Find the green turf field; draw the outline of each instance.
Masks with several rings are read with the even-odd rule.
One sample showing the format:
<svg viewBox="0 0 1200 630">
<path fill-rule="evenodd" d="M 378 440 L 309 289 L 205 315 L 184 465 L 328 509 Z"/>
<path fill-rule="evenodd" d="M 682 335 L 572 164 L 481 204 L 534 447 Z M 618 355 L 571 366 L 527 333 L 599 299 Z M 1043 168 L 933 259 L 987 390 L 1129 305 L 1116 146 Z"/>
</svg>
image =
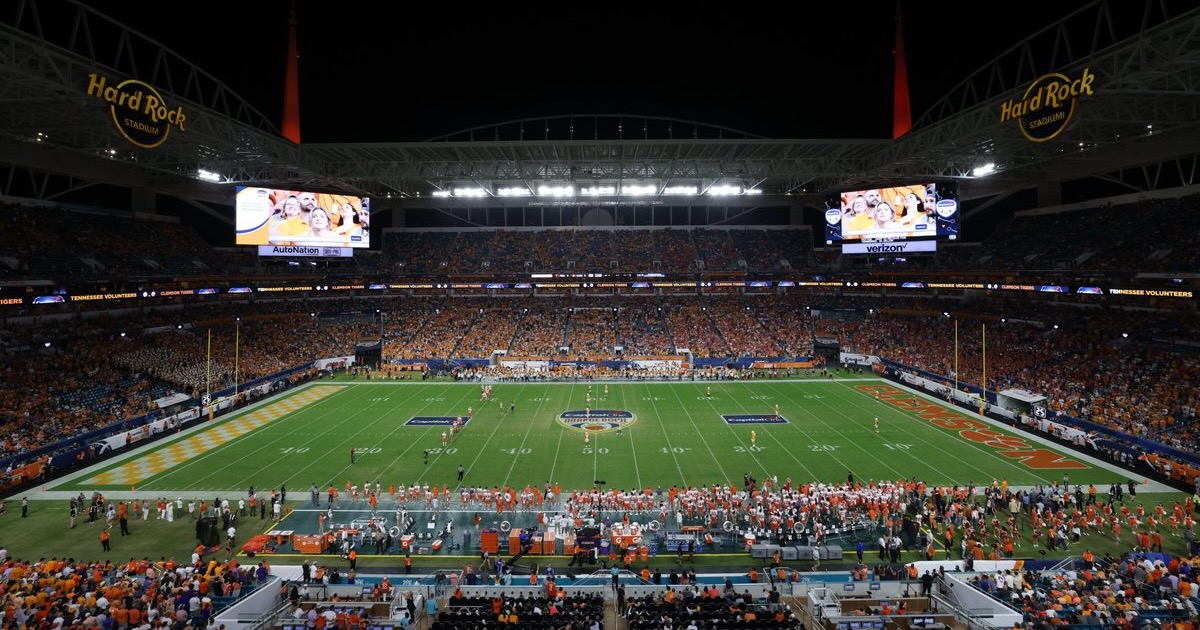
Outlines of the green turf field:
<svg viewBox="0 0 1200 630">
<path fill-rule="evenodd" d="M 1052 483 L 1069 473 L 1071 483 L 1105 484 L 1126 479 L 1123 475 L 1098 467 L 929 400 L 914 397 L 881 380 L 858 379 L 692 383 L 608 383 L 562 383 L 496 384 L 490 402 L 482 403 L 480 384 L 322 381 L 210 425 L 177 440 L 159 442 L 152 452 L 116 459 L 98 471 L 56 486 L 55 490 L 127 490 L 133 487 L 150 494 L 184 491 L 244 492 L 251 485 L 264 490 L 284 485 L 298 499 L 314 483 L 321 487 L 380 482 L 382 487 L 430 483 L 458 488 L 457 467 L 465 467 L 464 486 L 522 486 L 553 482 L 565 490 L 592 488 L 596 479 L 620 489 L 732 483 L 740 488 L 745 472 L 759 479 L 843 482 L 851 470 L 858 480 L 916 478 L 934 484 L 986 483 L 1005 478 L 1012 487 Z M 444 447 L 441 436 L 450 426 L 409 424 L 413 418 L 464 418 L 472 406 L 474 418 Z"/>
<path fill-rule="evenodd" d="M 92 557 L 100 551 L 96 536 L 103 523 L 81 523 L 68 530 L 67 493 L 100 491 L 121 500 L 176 496 L 242 498 L 251 484 L 264 493 L 286 484 L 289 509 L 280 520 L 244 514 L 238 521 L 239 539 L 276 529 L 315 532 L 323 509 L 309 505 L 307 488 L 380 482 L 385 492 L 390 485 L 435 484 L 458 488 L 457 467 L 465 467 L 464 486 L 494 487 L 557 483 L 564 491 L 592 488 L 596 480 L 606 481 L 605 489 L 729 483 L 740 489 L 743 476 L 843 483 L 849 470 L 858 480 L 916 478 L 932 484 L 987 484 L 1004 478 L 1013 488 L 1049 484 L 1068 474 L 1072 484 L 1096 483 L 1104 496 L 1107 485 L 1128 476 L 1036 442 L 1024 433 L 1011 433 L 968 413 L 901 390 L 884 381 L 867 376 L 859 378 L 696 383 L 620 383 L 594 384 L 579 383 L 496 384 L 491 402 L 480 404 L 480 384 L 357 381 L 343 378 L 318 381 L 122 455 L 93 468 L 50 483 L 34 496 L 28 518 L 20 518 L 15 501 L 0 519 L 0 540 L 13 555 Z M 130 538 L 113 535 L 113 557 L 189 555 L 196 543 L 194 525 L 183 511 L 172 522 L 134 519 Z M 421 499 L 398 504 L 387 497 L 379 506 L 390 523 L 398 522 L 401 507 L 419 521 L 418 532 L 453 521 L 458 531 L 470 531 L 478 503 L 461 509 L 456 492 L 444 511 L 431 515 Z M 739 532 L 722 532 L 713 554 L 703 554 L 707 564 L 738 566 L 747 562 Z M 473 547 L 417 556 L 419 566 L 444 567 L 477 554 L 478 533 Z M 475 416 L 445 448 L 440 439 L 448 424 L 411 424 L 414 417 L 440 421 L 464 415 L 473 406 Z M 341 497 L 335 519 L 339 524 L 370 518 L 370 506 Z M 515 528 L 537 525 L 533 512 L 482 514 L 485 529 L 510 519 Z M 1129 550 L 1128 538 L 1119 544 L 1100 532 L 1087 535 L 1083 544 L 1101 553 Z M 399 562 L 396 548 L 376 557 L 365 548 L 364 566 L 396 567 Z M 1139 494 L 1136 501 L 1173 503 L 1183 494 Z M 1182 538 L 1170 533 L 1165 544 L 1173 553 L 1183 549 Z M 297 562 L 304 557 L 281 548 L 275 558 Z M 659 518 L 657 509 L 634 515 L 642 523 Z M 1035 556 L 1027 537 L 1019 556 Z M 562 511 L 561 501 L 545 511 Z M 650 563 L 670 561 L 668 553 Z"/>
</svg>

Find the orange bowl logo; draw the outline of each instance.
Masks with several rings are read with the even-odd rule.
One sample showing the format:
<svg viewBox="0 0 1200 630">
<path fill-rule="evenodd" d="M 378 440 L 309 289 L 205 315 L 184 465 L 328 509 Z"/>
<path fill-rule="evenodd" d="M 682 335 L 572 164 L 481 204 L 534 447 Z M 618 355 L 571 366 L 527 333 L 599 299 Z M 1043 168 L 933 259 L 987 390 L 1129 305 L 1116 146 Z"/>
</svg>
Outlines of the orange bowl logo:
<svg viewBox="0 0 1200 630">
<path fill-rule="evenodd" d="M 613 431 L 627 427 L 636 421 L 636 416 L 631 412 L 623 410 L 600 409 L 596 410 L 583 410 L 563 411 L 556 420 L 562 425 L 575 430 L 595 432 Z"/>
</svg>

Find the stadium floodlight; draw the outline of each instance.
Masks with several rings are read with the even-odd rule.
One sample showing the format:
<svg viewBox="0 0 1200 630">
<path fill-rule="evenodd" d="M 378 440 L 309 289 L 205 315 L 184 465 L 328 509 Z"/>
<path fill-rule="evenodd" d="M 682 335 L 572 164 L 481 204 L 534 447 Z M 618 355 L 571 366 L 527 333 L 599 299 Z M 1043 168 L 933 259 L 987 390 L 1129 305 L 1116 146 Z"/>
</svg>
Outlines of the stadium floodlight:
<svg viewBox="0 0 1200 630">
<path fill-rule="evenodd" d="M 570 197 L 575 195 L 575 190 L 573 185 L 566 184 L 557 186 L 543 185 L 538 187 L 537 192 L 537 196 L 552 197 Z"/>
<path fill-rule="evenodd" d="M 648 196 L 656 194 L 657 190 L 654 185 L 626 185 L 621 190 L 621 194 L 625 196 Z"/>
<path fill-rule="evenodd" d="M 618 193 L 616 187 L 611 185 L 595 185 L 593 186 L 587 186 L 580 188 L 579 195 L 584 196 L 596 197 L 599 196 L 614 196 Z"/>
<path fill-rule="evenodd" d="M 532 193 L 527 187 L 506 187 L 497 189 L 498 195 L 502 197 L 527 197 L 532 195 Z"/>
<path fill-rule="evenodd" d="M 664 188 L 662 194 L 665 195 L 671 195 L 688 196 L 697 195 L 699 191 L 698 187 L 689 185 L 679 185 L 677 186 L 669 186 Z"/>
<path fill-rule="evenodd" d="M 708 189 L 707 194 L 711 196 L 724 196 L 737 195 L 741 194 L 743 189 L 737 185 L 719 185 L 717 186 L 713 186 Z"/>
<path fill-rule="evenodd" d="M 742 194 L 749 195 L 761 195 L 763 191 L 759 189 L 746 189 Z"/>
<path fill-rule="evenodd" d="M 995 172 L 995 167 L 994 163 L 988 163 L 975 168 L 972 173 L 974 177 L 985 177 Z"/>
<path fill-rule="evenodd" d="M 201 168 L 202 169 L 198 169 L 197 178 L 203 181 L 214 182 L 214 183 L 218 182 L 223 178 L 218 173 Z"/>
<path fill-rule="evenodd" d="M 475 197 L 475 198 L 488 196 L 488 192 L 482 187 L 466 187 L 464 188 L 455 188 L 453 191 L 453 197 Z"/>
<path fill-rule="evenodd" d="M 432 193 L 432 197 L 449 197 L 453 194 L 448 190 L 437 190 Z"/>
</svg>

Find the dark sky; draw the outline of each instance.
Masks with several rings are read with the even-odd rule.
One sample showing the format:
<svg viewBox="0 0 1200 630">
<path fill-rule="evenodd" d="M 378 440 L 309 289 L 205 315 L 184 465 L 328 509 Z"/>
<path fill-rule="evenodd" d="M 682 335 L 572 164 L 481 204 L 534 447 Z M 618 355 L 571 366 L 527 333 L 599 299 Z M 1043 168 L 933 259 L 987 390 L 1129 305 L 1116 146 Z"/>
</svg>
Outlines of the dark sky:
<svg viewBox="0 0 1200 630">
<path fill-rule="evenodd" d="M 527 5 L 523 4 L 401 3 L 298 0 L 302 140 L 306 142 L 409 142 L 519 119 L 574 114 L 620 114 L 692 120 L 775 138 L 890 138 L 892 110 L 892 71 L 896 5 L 894 1 L 806 2 L 702 5 L 676 3 Z M 290 0 L 215 0 L 164 11 L 145 2 L 90 2 L 108 15 L 167 46 L 209 72 L 278 123 L 280 116 Z M 962 4 L 907 0 L 903 3 L 914 119 L 943 92 L 1011 46 L 1074 9 L 1073 3 L 1008 2 L 965 11 Z"/>
</svg>

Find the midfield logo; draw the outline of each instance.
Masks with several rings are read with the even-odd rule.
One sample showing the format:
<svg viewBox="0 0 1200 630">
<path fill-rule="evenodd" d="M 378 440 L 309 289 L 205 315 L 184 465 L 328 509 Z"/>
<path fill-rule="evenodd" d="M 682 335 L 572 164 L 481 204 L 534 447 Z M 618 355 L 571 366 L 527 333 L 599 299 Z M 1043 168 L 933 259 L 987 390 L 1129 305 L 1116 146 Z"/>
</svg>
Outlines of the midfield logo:
<svg viewBox="0 0 1200 630">
<path fill-rule="evenodd" d="M 624 410 L 601 409 L 603 410 L 572 410 L 563 412 L 557 417 L 557 421 L 562 425 L 572 429 L 596 432 L 614 431 L 627 427 L 636 421 L 636 416 L 631 412 Z"/>
</svg>

